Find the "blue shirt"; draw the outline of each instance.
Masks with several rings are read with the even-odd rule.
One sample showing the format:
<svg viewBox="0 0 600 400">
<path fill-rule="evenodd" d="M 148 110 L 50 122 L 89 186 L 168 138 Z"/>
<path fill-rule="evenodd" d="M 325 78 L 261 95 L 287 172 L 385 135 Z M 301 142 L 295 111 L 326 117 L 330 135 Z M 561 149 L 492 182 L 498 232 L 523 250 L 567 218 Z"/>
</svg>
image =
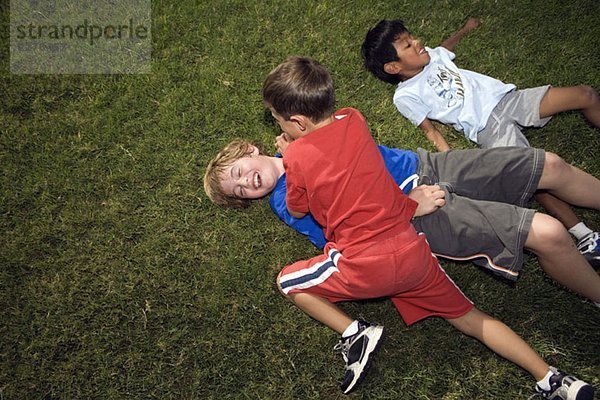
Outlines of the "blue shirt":
<svg viewBox="0 0 600 400">
<path fill-rule="evenodd" d="M 292 217 L 287 210 L 286 201 L 286 177 L 284 173 L 278 181 L 270 197 L 269 202 L 274 213 L 286 224 L 307 237 L 316 246 L 321 249 L 325 246 L 326 241 L 322 228 L 309 213 L 304 217 L 299 219 Z M 416 175 L 418 160 L 416 153 L 408 150 L 391 149 L 380 145 L 379 149 L 387 169 L 397 184 L 398 184 L 405 194 L 409 193 L 416 183 L 418 177 Z"/>
</svg>

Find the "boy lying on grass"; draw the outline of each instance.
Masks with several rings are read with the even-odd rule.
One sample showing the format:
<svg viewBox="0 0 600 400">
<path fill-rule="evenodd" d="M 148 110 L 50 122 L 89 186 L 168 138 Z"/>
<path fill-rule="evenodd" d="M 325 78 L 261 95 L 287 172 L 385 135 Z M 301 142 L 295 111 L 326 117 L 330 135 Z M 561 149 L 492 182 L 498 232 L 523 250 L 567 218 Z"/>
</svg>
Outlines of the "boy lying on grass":
<svg viewBox="0 0 600 400">
<path fill-rule="evenodd" d="M 429 209 L 421 207 L 401 191 L 391 177 L 360 113 L 350 108 L 334 111 L 335 96 L 330 74 L 319 63 L 307 58 L 291 57 L 269 74 L 263 88 L 263 99 L 285 134 L 294 140 L 286 150 L 282 164 L 287 176 L 286 202 L 289 214 L 295 218 L 302 218 L 309 212 L 323 228 L 328 242 L 322 255 L 286 266 L 277 279 L 279 290 L 306 313 L 342 335 L 338 346 L 347 365 L 341 387 L 347 394 L 361 382 L 383 337 L 383 327 L 353 320 L 331 302 L 389 296 L 408 325 L 430 316 L 440 316 L 462 332 L 481 341 L 498 354 L 527 370 L 537 381 L 536 390 L 545 397 L 558 396 L 564 399 L 593 399 L 592 387 L 549 366 L 515 333 L 501 322 L 476 309 L 439 266 L 422 234 L 417 234 L 410 220 L 443 205 L 438 194 Z M 521 195 L 547 184 L 551 190 L 558 181 L 575 191 L 575 185 L 561 181 L 560 174 L 566 174 L 583 186 L 596 183 L 595 199 L 600 193 L 600 181 L 567 165 L 559 158 L 535 149 L 520 149 L 525 155 L 519 169 L 528 169 L 517 178 L 523 184 Z M 249 168 L 233 164 L 216 174 L 219 190 L 229 197 L 257 198 L 265 195 L 262 184 L 272 185 L 283 173 L 262 174 L 251 156 Z M 513 216 L 535 236 L 556 233 L 563 249 L 587 276 L 595 275 L 585 260 L 569 241 L 560 240 L 562 226 L 551 219 L 531 212 L 519 212 L 515 205 Z M 431 171 L 422 171 L 435 181 L 436 165 L 445 163 L 451 152 L 430 158 Z M 600 208 L 600 201 L 581 200 L 585 206 Z M 533 228 L 533 220 L 543 221 L 550 225 Z M 579 199 L 579 193 L 567 193 L 569 201 Z M 490 178 L 484 185 L 490 187 L 501 178 Z M 505 187 L 499 186 L 497 191 L 506 192 Z M 272 158 L 263 161 L 276 163 Z"/>
<path fill-rule="evenodd" d="M 436 255 L 453 260 L 469 260 L 513 281 L 517 279 L 523 264 L 523 249 L 534 252 L 545 272 L 556 281 L 600 305 L 600 277 L 574 248 L 572 241 L 565 229 L 554 218 L 527 208 L 535 191 L 541 188 L 551 190 L 560 198 L 567 189 L 566 182 L 576 176 L 578 181 L 585 182 L 570 201 L 580 204 L 579 200 L 596 209 L 600 184 L 599 180 L 566 163 L 553 153 L 510 148 L 455 150 L 443 153 L 430 153 L 420 149 L 416 152 L 378 146 L 387 170 L 404 193 L 419 203 L 419 207 L 433 212 L 411 219 L 416 230 L 425 234 L 432 250 Z M 221 206 L 239 208 L 246 207 L 254 200 L 269 196 L 269 203 L 274 213 L 286 224 L 307 237 L 321 250 L 326 243 L 323 229 L 310 214 L 302 218 L 293 218 L 286 209 L 286 178 L 282 158 L 260 154 L 258 148 L 245 140 L 233 140 L 208 165 L 204 178 L 205 191 L 210 199 Z M 284 133 L 277 138 L 276 149 L 284 155 L 289 142 Z M 540 180 L 528 180 L 537 168 L 541 170 Z"/>
<path fill-rule="evenodd" d="M 436 120 L 464 133 L 466 137 L 484 148 L 507 146 L 529 147 L 529 143 L 522 132 L 523 127 L 543 127 L 555 113 L 578 109 L 595 128 L 600 127 L 600 97 L 590 86 L 558 87 L 547 86 L 517 90 L 514 84 L 507 84 L 491 77 L 457 67 L 454 63 L 455 54 L 451 51 L 464 35 L 479 26 L 479 20 L 469 19 L 466 24 L 438 47 L 430 48 L 423 45 L 406 27 L 401 20 L 382 20 L 366 34 L 361 50 L 366 68 L 378 79 L 396 85 L 393 101 L 398 111 L 415 125 L 419 127 L 439 151 L 447 151 L 449 147 L 443 136 L 430 120 Z M 600 234 L 589 229 L 565 202 L 549 193 L 537 192 L 536 199 L 549 213 L 559 219 L 578 240 L 578 248 L 590 263 L 600 265 Z"/>
</svg>

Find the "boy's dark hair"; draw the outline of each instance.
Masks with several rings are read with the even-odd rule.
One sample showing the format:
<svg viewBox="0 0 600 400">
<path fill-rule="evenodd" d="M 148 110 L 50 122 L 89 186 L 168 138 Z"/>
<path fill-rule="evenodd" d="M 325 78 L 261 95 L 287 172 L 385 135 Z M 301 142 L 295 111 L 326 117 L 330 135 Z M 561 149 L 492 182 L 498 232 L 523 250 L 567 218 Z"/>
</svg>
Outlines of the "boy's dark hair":
<svg viewBox="0 0 600 400">
<path fill-rule="evenodd" d="M 302 115 L 308 117 L 315 123 L 319 122 L 334 113 L 335 103 L 335 92 L 333 82 L 330 74 L 319 62 L 307 57 L 292 56 L 276 67 L 267 77 L 263 86 L 263 99 L 267 106 L 271 108 L 285 120 L 289 120 L 292 115 Z"/>
<path fill-rule="evenodd" d="M 398 84 L 401 78 L 397 75 L 388 74 L 384 69 L 384 65 L 389 62 L 398 61 L 397 51 L 392 43 L 402 34 L 408 32 L 402 20 L 381 20 L 377 25 L 368 31 L 361 47 L 361 51 L 366 69 L 378 78 L 387 83 Z"/>
</svg>

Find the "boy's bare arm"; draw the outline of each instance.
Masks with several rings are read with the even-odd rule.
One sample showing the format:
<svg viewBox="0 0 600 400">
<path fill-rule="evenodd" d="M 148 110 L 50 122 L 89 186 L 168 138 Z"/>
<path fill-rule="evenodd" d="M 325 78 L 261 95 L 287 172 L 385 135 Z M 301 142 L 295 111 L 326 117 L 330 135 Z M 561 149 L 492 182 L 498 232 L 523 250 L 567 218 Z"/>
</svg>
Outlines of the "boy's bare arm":
<svg viewBox="0 0 600 400">
<path fill-rule="evenodd" d="M 429 119 L 425 118 L 423 122 L 418 126 L 425 134 L 428 140 L 433 143 L 437 150 L 441 152 L 448 151 L 450 147 L 439 130 L 437 129 Z"/>
<path fill-rule="evenodd" d="M 475 18 L 470 18 L 462 27 L 451 36 L 442 42 L 440 46 L 441 46 L 451 51 L 460 41 L 464 36 L 474 29 L 475 29 L 480 25 L 480 21 Z"/>
</svg>

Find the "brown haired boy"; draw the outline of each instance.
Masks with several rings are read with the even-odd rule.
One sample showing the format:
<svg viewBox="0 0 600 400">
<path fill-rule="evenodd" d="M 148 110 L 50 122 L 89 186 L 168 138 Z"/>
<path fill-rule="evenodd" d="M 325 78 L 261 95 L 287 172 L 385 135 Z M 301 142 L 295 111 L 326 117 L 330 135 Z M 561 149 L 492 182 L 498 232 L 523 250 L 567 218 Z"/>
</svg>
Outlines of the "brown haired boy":
<svg viewBox="0 0 600 400">
<path fill-rule="evenodd" d="M 383 337 L 383 327 L 353 320 L 331 302 L 385 297 L 389 296 L 408 325 L 430 316 L 441 316 L 462 332 L 478 339 L 498 354 L 527 370 L 537 381 L 537 391 L 564 392 L 565 399 L 591 399 L 594 393 L 591 386 L 551 368 L 517 335 L 501 322 L 476 309 L 439 266 L 422 234 L 417 234 L 410 222 L 418 205 L 402 193 L 387 171 L 362 115 L 356 110 L 348 108 L 333 112 L 335 100 L 332 80 L 327 70 L 317 62 L 309 58 L 291 57 L 272 71 L 266 79 L 263 89 L 263 99 L 283 131 L 294 140 L 287 148 L 283 161 L 287 177 L 286 204 L 291 215 L 298 218 L 310 213 L 324 228 L 328 242 L 322 255 L 286 266 L 278 276 L 278 285 L 282 293 L 306 313 L 343 335 L 339 345 L 346 363 L 346 372 L 341 386 L 344 393 L 351 392 L 364 377 L 372 357 Z"/>
</svg>

